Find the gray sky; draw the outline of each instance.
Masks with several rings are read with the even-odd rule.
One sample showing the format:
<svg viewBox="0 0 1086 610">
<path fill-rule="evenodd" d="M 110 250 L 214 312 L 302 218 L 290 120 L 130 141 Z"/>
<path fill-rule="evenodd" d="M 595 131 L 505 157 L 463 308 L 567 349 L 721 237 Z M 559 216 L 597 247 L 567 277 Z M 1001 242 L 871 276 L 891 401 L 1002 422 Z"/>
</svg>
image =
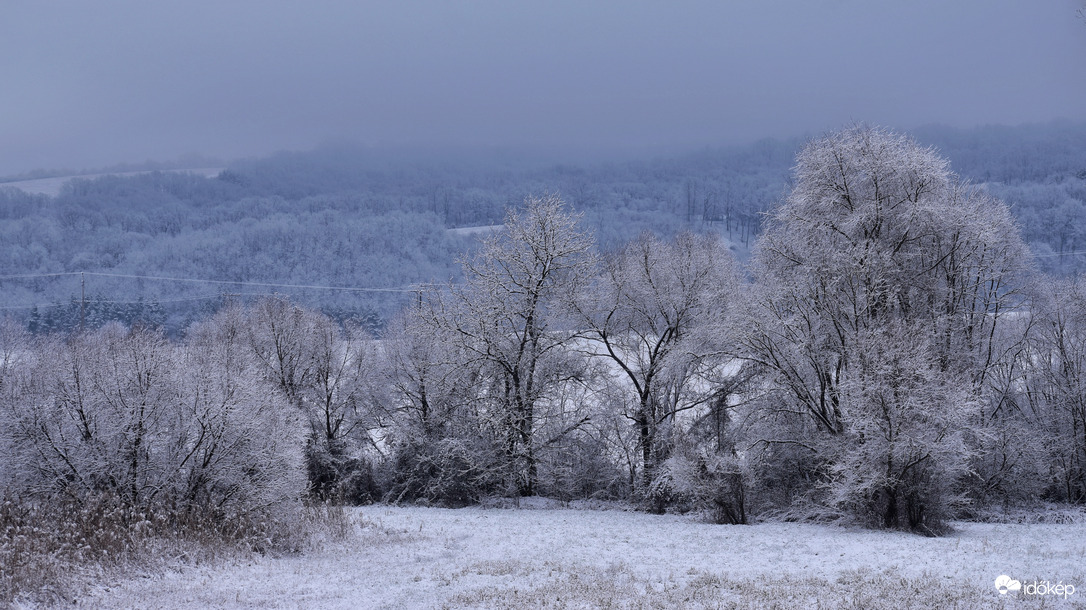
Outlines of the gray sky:
<svg viewBox="0 0 1086 610">
<path fill-rule="evenodd" d="M 1076 15 L 1081 0 L 546 0 L 327 0 L 310 2 L 273 0 L 97 1 L 0 0 L 0 176 L 45 167 L 82 167 L 173 158 L 191 152 L 227 158 L 311 147 L 325 141 L 348 139 L 374 145 L 520 147 L 567 151 L 572 155 L 653 152 L 820 132 L 858 121 L 905 129 L 932 122 L 963 126 L 1086 119 L 1086 22 Z"/>
</svg>

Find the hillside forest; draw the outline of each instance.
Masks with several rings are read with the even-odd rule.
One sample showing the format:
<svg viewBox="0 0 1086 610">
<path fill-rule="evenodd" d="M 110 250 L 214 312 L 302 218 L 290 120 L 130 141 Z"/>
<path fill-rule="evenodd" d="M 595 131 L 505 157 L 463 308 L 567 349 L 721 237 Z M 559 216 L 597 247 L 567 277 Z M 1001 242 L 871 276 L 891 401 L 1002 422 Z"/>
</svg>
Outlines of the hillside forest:
<svg viewBox="0 0 1086 610">
<path fill-rule="evenodd" d="M 506 210 L 521 208 L 527 197 L 558 193 L 575 212 L 601 252 L 613 252 L 646 231 L 665 239 L 684 231 L 720 234 L 739 261 L 745 262 L 769 212 L 786 197 L 793 184 L 793 165 L 804 140 L 772 140 L 660 158 L 605 162 L 557 163 L 506 150 L 444 155 L 375 150 L 345 144 L 230 163 L 213 177 L 170 171 L 71 179 L 55 198 L 0 186 L 0 310 L 38 333 L 99 327 L 109 321 L 162 327 L 171 338 L 230 303 L 252 304 L 267 296 L 282 296 L 341 321 L 354 320 L 376 333 L 423 288 L 462 279 L 459 259 L 474 250 L 481 235 L 504 221 Z M 956 173 L 1007 203 L 1040 270 L 1059 276 L 1075 275 L 1086 262 L 1086 125 L 1054 124 L 962 130 L 932 126 L 911 133 L 922 146 L 934 146 Z"/>
</svg>

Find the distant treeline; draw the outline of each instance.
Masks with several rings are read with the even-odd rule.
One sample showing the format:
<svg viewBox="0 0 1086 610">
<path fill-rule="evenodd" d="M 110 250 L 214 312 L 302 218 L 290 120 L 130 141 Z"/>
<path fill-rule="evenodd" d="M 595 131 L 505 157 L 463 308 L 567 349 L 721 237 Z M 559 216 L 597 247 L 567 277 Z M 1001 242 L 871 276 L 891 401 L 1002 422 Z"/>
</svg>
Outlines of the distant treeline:
<svg viewBox="0 0 1086 610">
<path fill-rule="evenodd" d="M 664 238 L 685 230 L 722 234 L 740 259 L 745 259 L 766 213 L 787 193 L 795 156 L 803 140 L 765 140 L 746 146 L 704 150 L 681 156 L 623 163 L 558 164 L 497 157 L 420 158 L 347 146 L 330 146 L 303 153 L 286 153 L 232 163 L 216 178 L 166 172 L 72 180 L 55 199 L 0 186 L 0 308 L 40 331 L 63 330 L 115 320 L 128 324 L 143 322 L 174 332 L 232 302 L 250 302 L 271 294 L 284 295 L 342 320 L 355 319 L 376 330 L 424 284 L 455 281 L 461 271 L 455 259 L 474 248 L 475 236 L 450 229 L 501 224 L 507 209 L 519 207 L 527 196 L 558 192 L 577 212 L 603 252 L 615 249 L 646 230 Z M 1060 274 L 1078 273 L 1086 261 L 1086 124 L 1054 123 L 1045 125 L 964 130 L 928 126 L 913 133 L 921 144 L 935 146 L 961 176 L 983 184 L 1010 206 L 1042 269 Z M 72 272 L 107 273 L 125 277 L 88 276 L 81 278 Z M 379 291 L 334 290 L 326 287 L 399 290 Z"/>
</svg>

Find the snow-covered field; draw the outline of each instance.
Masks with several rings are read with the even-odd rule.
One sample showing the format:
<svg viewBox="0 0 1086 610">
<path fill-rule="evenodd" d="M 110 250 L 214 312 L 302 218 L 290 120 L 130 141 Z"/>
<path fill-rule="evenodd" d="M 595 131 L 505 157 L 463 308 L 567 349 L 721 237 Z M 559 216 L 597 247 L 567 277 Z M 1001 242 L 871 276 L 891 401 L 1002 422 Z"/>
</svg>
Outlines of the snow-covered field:
<svg viewBox="0 0 1086 610">
<path fill-rule="evenodd" d="M 954 534 L 941 538 L 805 524 L 765 523 L 752 526 L 726 526 L 704 523 L 690 517 L 610 510 L 534 509 L 447 509 L 376 506 L 356 510 L 362 527 L 357 540 L 295 557 L 264 557 L 223 565 L 187 566 L 165 574 L 141 575 L 99 585 L 77 603 L 82 607 L 179 608 L 253 608 L 276 607 L 335 608 L 749 608 L 885 608 L 1086 607 L 1086 524 L 957 524 Z M 1018 580 L 1024 588 L 1001 595 L 994 584 L 1001 574 Z M 1047 595 L 1025 595 L 1035 582 L 1049 582 Z"/>
<path fill-rule="evenodd" d="M 90 174 L 55 177 L 0 183 L 0 187 L 13 187 L 32 194 L 42 194 L 52 197 L 56 197 L 66 183 L 76 178 L 91 180 L 107 175 L 128 176 L 150 173 L 149 171 L 136 171 L 134 172 L 124 172 L 101 174 Z M 190 173 L 210 178 L 217 176 L 223 168 L 197 168 L 193 169 L 161 170 L 167 172 Z"/>
<path fill-rule="evenodd" d="M 461 236 L 471 236 L 484 237 L 488 234 L 502 229 L 505 225 L 484 225 L 482 226 L 476 226 L 453 228 L 446 230 L 448 233 Z"/>
</svg>

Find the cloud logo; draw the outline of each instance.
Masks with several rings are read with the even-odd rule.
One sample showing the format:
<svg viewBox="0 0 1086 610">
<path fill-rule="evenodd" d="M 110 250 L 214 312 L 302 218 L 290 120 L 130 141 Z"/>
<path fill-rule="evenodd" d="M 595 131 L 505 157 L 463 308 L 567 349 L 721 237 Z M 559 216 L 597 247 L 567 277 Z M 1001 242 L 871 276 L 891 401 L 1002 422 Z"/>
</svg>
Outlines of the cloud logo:
<svg viewBox="0 0 1086 610">
<path fill-rule="evenodd" d="M 1008 593 L 1010 591 L 1017 591 L 1021 589 L 1021 583 L 1006 575 L 1000 575 L 995 581 L 995 585 L 1001 595 Z"/>
</svg>

